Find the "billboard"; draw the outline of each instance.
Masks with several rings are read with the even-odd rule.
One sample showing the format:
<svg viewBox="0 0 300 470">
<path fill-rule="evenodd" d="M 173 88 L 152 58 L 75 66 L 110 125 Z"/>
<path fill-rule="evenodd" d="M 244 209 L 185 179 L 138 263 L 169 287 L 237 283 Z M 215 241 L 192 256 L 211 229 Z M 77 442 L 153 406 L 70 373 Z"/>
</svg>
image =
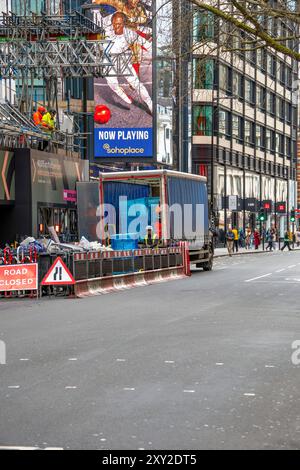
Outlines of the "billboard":
<svg viewBox="0 0 300 470">
<path fill-rule="evenodd" d="M 94 144 L 95 158 L 103 158 L 117 160 L 143 160 L 153 158 L 153 59 L 152 26 L 152 0 L 93 0 L 93 7 L 94 21 L 102 25 L 105 31 L 105 38 L 111 42 L 108 48 L 109 53 L 114 59 L 120 58 L 123 70 L 117 75 L 94 80 L 95 117 Z"/>
</svg>

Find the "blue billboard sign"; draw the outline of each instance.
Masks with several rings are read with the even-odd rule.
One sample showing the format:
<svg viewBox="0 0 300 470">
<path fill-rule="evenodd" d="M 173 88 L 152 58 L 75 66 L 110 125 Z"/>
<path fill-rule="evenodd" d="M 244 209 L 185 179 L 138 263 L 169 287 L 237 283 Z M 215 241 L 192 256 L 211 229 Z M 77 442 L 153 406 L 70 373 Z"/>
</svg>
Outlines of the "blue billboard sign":
<svg viewBox="0 0 300 470">
<path fill-rule="evenodd" d="M 116 73 L 116 68 L 112 67 L 107 76 L 94 80 L 95 121 L 94 136 L 94 153 L 95 159 L 100 158 L 122 160 L 122 159 L 139 160 L 153 158 L 153 36 L 152 0 L 143 1 L 111 0 L 92 0 L 95 7 L 93 11 L 95 23 L 102 25 L 105 32 L 105 37 L 108 41 L 108 51 L 113 59 L 117 57 L 122 59 L 122 71 Z"/>
<path fill-rule="evenodd" d="M 131 128 L 127 129 L 109 128 L 101 128 L 103 129 L 95 128 L 95 140 L 94 145 L 95 153 L 95 157 L 111 158 L 122 157 L 128 158 L 135 157 L 133 158 L 144 157 L 151 158 L 153 155 L 153 128 Z"/>
</svg>

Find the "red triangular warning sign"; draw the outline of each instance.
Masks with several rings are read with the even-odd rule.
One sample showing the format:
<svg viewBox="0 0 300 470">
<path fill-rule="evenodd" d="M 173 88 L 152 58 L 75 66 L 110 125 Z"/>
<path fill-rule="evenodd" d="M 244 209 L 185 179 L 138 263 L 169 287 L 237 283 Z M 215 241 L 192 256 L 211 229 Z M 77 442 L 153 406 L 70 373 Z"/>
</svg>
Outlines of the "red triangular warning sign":
<svg viewBox="0 0 300 470">
<path fill-rule="evenodd" d="M 64 262 L 61 257 L 57 257 L 55 261 L 43 279 L 41 283 L 42 286 L 53 285 L 74 285 L 76 281 Z"/>
</svg>

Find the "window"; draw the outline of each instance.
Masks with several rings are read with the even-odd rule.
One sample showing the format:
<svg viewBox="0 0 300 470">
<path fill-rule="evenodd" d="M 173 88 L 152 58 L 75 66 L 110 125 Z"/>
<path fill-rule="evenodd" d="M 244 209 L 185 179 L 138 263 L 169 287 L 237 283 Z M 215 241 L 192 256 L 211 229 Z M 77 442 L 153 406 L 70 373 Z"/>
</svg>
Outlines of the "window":
<svg viewBox="0 0 300 470">
<path fill-rule="evenodd" d="M 281 98 L 278 97 L 277 100 L 277 117 L 283 122 L 285 119 L 285 101 Z"/>
<path fill-rule="evenodd" d="M 287 137 L 286 136 L 285 143 L 285 156 L 288 158 L 292 157 L 291 156 L 291 138 Z"/>
<path fill-rule="evenodd" d="M 289 68 L 289 66 L 286 70 L 286 85 L 288 89 L 291 89 L 292 87 L 292 69 Z"/>
<path fill-rule="evenodd" d="M 267 56 L 267 72 L 271 78 L 276 78 L 276 60 L 274 56 L 269 54 Z"/>
<path fill-rule="evenodd" d="M 232 130 L 231 117 L 231 113 L 227 111 L 220 110 L 219 113 L 219 118 L 218 122 L 219 128 L 219 133 L 221 136 L 225 136 L 226 138 L 230 138 L 231 136 Z"/>
<path fill-rule="evenodd" d="M 219 88 L 227 93 L 231 94 L 232 90 L 232 69 L 224 65 L 220 65 L 219 70 Z"/>
<path fill-rule="evenodd" d="M 272 115 L 275 115 L 276 103 L 276 98 L 275 94 L 271 92 L 267 92 L 267 112 Z"/>
<path fill-rule="evenodd" d="M 250 146 L 254 146 L 254 124 L 251 122 L 247 120 L 245 120 L 244 128 L 244 132 L 245 144 Z"/>
<path fill-rule="evenodd" d="M 234 114 L 232 116 L 232 138 L 238 143 L 242 143 L 243 141 L 243 121 L 241 117 Z"/>
<path fill-rule="evenodd" d="M 205 39 L 214 38 L 214 17 L 212 13 L 204 11 L 200 9 L 197 9 L 194 14 L 193 35 L 195 41 L 200 42 Z"/>
<path fill-rule="evenodd" d="M 245 80 L 245 101 L 249 103 L 254 105 L 255 103 L 255 84 L 252 80 L 246 79 Z"/>
<path fill-rule="evenodd" d="M 285 85 L 286 81 L 286 68 L 284 63 L 282 62 L 280 62 L 279 69 L 279 82 L 283 85 Z"/>
<path fill-rule="evenodd" d="M 258 107 L 261 111 L 265 111 L 266 107 L 266 92 L 264 88 L 258 85 L 256 87 L 256 103 Z"/>
<path fill-rule="evenodd" d="M 262 149 L 260 150 L 264 150 L 265 148 L 265 130 L 262 126 L 258 125 L 256 127 L 256 147 Z"/>
<path fill-rule="evenodd" d="M 257 50 L 257 66 L 260 70 L 264 72 L 266 68 L 266 53 L 265 49 L 262 48 Z"/>
<path fill-rule="evenodd" d="M 276 143 L 275 147 L 276 153 L 278 153 L 282 155 L 284 154 L 284 138 L 282 134 L 276 133 Z"/>
<path fill-rule="evenodd" d="M 290 123 L 292 118 L 292 107 L 290 103 L 285 103 L 285 118 L 288 123 Z"/>
<path fill-rule="evenodd" d="M 244 98 L 244 78 L 240 73 L 233 71 L 232 78 L 232 94 L 243 100 Z"/>
<path fill-rule="evenodd" d="M 193 73 L 194 89 L 213 89 L 214 79 L 214 60 L 206 60 L 202 58 L 195 58 L 193 61 Z"/>
<path fill-rule="evenodd" d="M 198 105 L 193 107 L 193 135 L 198 136 L 212 136 L 212 116 L 213 114 L 211 106 L 202 105 Z"/>
<path fill-rule="evenodd" d="M 269 152 L 274 153 L 275 151 L 275 132 L 269 129 L 266 129 L 266 133 L 265 134 L 266 138 L 265 140 L 266 148 Z"/>
</svg>

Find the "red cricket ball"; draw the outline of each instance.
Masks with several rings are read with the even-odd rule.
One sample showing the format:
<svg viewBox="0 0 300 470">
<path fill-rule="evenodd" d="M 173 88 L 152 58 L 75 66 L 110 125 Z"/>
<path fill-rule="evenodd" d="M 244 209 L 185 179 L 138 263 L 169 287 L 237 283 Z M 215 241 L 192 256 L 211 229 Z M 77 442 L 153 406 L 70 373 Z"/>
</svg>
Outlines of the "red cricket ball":
<svg viewBox="0 0 300 470">
<path fill-rule="evenodd" d="M 107 124 L 111 117 L 111 112 L 109 108 L 105 105 L 97 105 L 95 109 L 94 116 L 94 121 L 99 124 Z"/>
</svg>

